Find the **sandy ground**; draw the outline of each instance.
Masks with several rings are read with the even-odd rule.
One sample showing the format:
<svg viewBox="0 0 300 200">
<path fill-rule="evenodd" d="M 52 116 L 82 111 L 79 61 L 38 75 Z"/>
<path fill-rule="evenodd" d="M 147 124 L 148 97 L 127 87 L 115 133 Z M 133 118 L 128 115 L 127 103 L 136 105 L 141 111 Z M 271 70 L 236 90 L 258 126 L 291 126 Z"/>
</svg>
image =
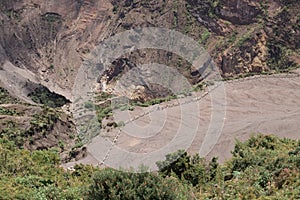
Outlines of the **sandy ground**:
<svg viewBox="0 0 300 200">
<path fill-rule="evenodd" d="M 116 129 L 112 132 L 106 133 L 102 133 L 91 141 L 88 145 L 88 156 L 85 158 L 76 162 L 66 164 L 65 166 L 71 166 L 76 163 L 97 164 L 117 168 L 121 167 L 126 168 L 132 166 L 136 167 L 142 163 L 150 167 L 150 169 L 155 169 L 155 162 L 164 158 L 165 154 L 175 151 L 177 149 L 186 149 L 191 153 L 197 153 L 208 158 L 217 156 L 222 163 L 231 156 L 230 152 L 233 148 L 236 139 L 244 141 L 254 134 L 260 133 L 269 134 L 274 134 L 280 137 L 284 137 L 296 139 L 300 139 L 300 131 L 299 127 L 300 115 L 300 77 L 295 75 L 289 75 L 281 74 L 274 76 L 260 76 L 226 82 L 223 86 L 207 95 L 199 101 L 179 106 L 157 110 L 128 124 L 120 130 Z M 133 112 L 126 113 L 119 112 L 114 114 L 116 121 L 124 121 L 151 110 L 156 109 L 158 105 L 152 107 L 135 109 Z M 179 102 L 184 103 L 188 98 L 186 98 L 159 105 L 161 108 L 165 105 L 174 105 Z M 196 95 L 198 96 L 203 95 L 203 92 Z M 299 75 L 300 71 L 294 71 Z M 103 137 L 108 135 L 111 137 Z M 112 141 L 116 141 L 115 145 Z"/>
<path fill-rule="evenodd" d="M 298 124 L 300 119 L 300 77 L 288 78 L 263 78 L 241 82 L 235 82 L 226 84 L 227 103 L 226 112 L 226 118 L 223 130 L 218 142 L 208 156 L 218 156 L 222 162 L 231 157 L 230 151 L 234 148 L 235 139 L 243 141 L 249 138 L 251 135 L 259 133 L 270 134 L 274 134 L 280 137 L 285 137 L 295 139 L 300 139 L 300 125 Z"/>
</svg>

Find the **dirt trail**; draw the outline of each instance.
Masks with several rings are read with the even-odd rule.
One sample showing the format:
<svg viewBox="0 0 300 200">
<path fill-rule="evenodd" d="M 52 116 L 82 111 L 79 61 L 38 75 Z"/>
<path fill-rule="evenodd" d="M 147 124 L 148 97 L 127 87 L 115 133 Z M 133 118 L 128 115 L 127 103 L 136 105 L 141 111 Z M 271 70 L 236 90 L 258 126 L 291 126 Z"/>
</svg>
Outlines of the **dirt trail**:
<svg viewBox="0 0 300 200">
<path fill-rule="evenodd" d="M 220 161 L 224 161 L 230 157 L 230 151 L 234 148 L 235 139 L 244 140 L 248 139 L 252 134 L 261 133 L 271 133 L 282 137 L 286 137 L 296 139 L 300 139 L 300 132 L 298 123 L 300 119 L 300 69 L 293 75 L 289 75 L 283 74 L 271 76 L 260 76 L 252 77 L 240 80 L 236 80 L 225 83 L 226 105 L 226 114 L 224 120 L 224 125 L 219 138 L 207 157 L 218 156 Z M 147 157 L 145 153 L 150 153 L 162 148 L 174 140 L 178 129 L 183 126 L 189 126 L 188 122 L 181 119 L 182 107 L 168 107 L 163 111 L 159 110 L 143 117 L 137 119 L 123 127 L 121 132 L 117 129 L 109 133 L 104 134 L 112 136 L 105 139 L 111 141 L 110 146 L 107 146 L 108 152 L 99 151 L 103 145 L 107 145 L 99 135 L 87 146 L 89 154 L 88 158 L 72 163 L 65 164 L 70 167 L 76 163 L 81 163 L 98 164 L 105 160 L 104 165 L 108 163 L 116 164 L 121 163 L 122 167 L 126 162 L 126 167 L 137 164 L 137 160 L 118 154 L 118 149 L 138 153 L 144 153 L 146 161 L 153 158 Z M 195 109 L 190 114 L 190 121 L 197 121 L 199 124 L 195 137 L 187 150 L 191 153 L 199 152 L 205 136 L 211 122 L 212 108 L 211 104 L 212 100 L 210 95 L 207 95 L 199 101 L 190 108 L 184 109 Z M 185 146 L 188 142 L 185 137 L 180 137 L 174 148 Z M 131 134 L 130 130 L 138 131 L 139 129 L 144 130 L 144 138 Z M 131 118 L 145 112 L 141 107 L 130 113 Z M 176 104 L 176 100 L 164 104 Z M 159 160 L 163 155 L 154 158 Z M 199 116 L 192 113 L 200 112 Z M 116 145 L 111 144 L 116 141 Z M 158 120 L 163 118 L 165 121 Z M 153 107 L 145 109 L 153 109 Z"/>
</svg>

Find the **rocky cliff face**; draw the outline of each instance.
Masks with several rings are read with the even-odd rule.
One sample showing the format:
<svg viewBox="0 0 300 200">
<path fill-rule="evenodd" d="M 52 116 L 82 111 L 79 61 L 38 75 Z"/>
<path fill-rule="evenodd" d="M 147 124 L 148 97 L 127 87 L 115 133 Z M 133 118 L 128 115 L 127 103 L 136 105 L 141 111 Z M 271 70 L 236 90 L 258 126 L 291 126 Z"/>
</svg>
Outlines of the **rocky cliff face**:
<svg viewBox="0 0 300 200">
<path fill-rule="evenodd" d="M 232 1 L 221 1 L 219 4 L 221 5 L 216 7 L 216 15 L 223 19 L 228 21 L 234 24 L 241 25 L 249 25 L 249 24 L 257 22 L 257 16 L 261 14 L 262 14 L 262 12 L 259 6 L 259 1 L 248 1 L 246 0 L 242 1 L 238 0 L 234 0 Z"/>
<path fill-rule="evenodd" d="M 239 45 L 239 46 L 235 48 L 229 49 L 223 53 L 221 60 L 218 62 L 224 75 L 225 76 L 233 74 L 239 74 L 252 72 L 257 73 L 270 70 L 266 63 L 268 54 L 268 50 L 266 44 L 266 36 L 264 32 L 256 32 L 255 35 L 245 41 L 243 45 Z M 231 66 L 235 66 L 234 68 Z"/>
<path fill-rule="evenodd" d="M 100 42 L 114 34 L 137 27 L 153 26 L 164 27 L 177 30 L 191 37 L 207 48 L 225 78 L 247 73 L 257 73 L 269 71 L 279 71 L 299 64 L 299 45 L 300 38 L 299 25 L 299 4 L 294 0 L 271 0 L 263 1 L 235 0 L 231 1 L 219 0 L 154 0 L 150 1 L 142 0 L 136 1 L 128 0 L 124 1 L 106 0 L 63 0 L 59 1 L 21 0 L 16 1 L 2 0 L 0 4 L 0 64 L 2 85 L 13 94 L 25 100 L 30 101 L 26 96 L 31 93 L 41 84 L 53 91 L 71 100 L 71 91 L 78 68 Z M 113 84 L 117 77 L 125 71 L 139 64 L 154 62 L 174 67 L 189 80 L 192 85 L 201 81 L 201 74 L 195 72 L 191 66 L 180 57 L 169 52 L 145 49 L 136 51 L 119 59 L 106 72 L 109 77 L 107 80 L 102 79 L 106 85 Z M 14 72 L 18 72 L 16 77 Z"/>
<path fill-rule="evenodd" d="M 104 1 L 63 1 L 16 1 L 14 2 L 6 0 L 0 2 L 0 25 L 1 29 L 0 44 L 0 59 L 1 63 L 10 62 L 19 68 L 26 69 L 35 74 L 40 82 L 51 89 L 70 98 L 69 90 L 72 86 L 76 72 L 85 57 L 101 39 L 107 29 L 104 28 L 111 17 L 111 3 Z"/>
<path fill-rule="evenodd" d="M 178 0 L 174 1 L 160 0 L 146 1 L 142 0 L 136 1 L 127 0 L 123 2 L 111 0 L 100 0 L 86 1 L 82 0 L 42 1 L 37 0 L 31 1 L 24 0 L 14 1 L 3 0 L 0 4 L 0 25 L 1 29 L 0 42 L 0 61 L 2 65 L 9 62 L 18 67 L 34 73 L 39 81 L 50 89 L 71 99 L 70 92 L 76 72 L 83 61 L 100 41 L 115 33 L 137 27 L 150 26 L 158 26 L 176 29 L 192 37 L 207 47 L 222 71 L 224 76 L 234 76 L 242 73 L 267 71 L 274 69 L 286 68 L 299 60 L 299 15 L 299 4 L 295 1 L 272 0 L 264 1 L 235 0 L 231 1 L 219 0 Z M 167 64 L 176 64 L 178 59 L 175 55 L 167 58 L 162 52 L 158 52 L 156 58 L 145 52 L 144 60 L 152 59 Z M 193 84 L 200 79 L 190 77 L 191 73 L 182 70 L 186 62 L 177 68 L 188 77 Z M 129 60 L 133 63 L 137 62 L 140 56 L 131 56 Z M 141 55 L 140 51 L 134 55 Z"/>
<path fill-rule="evenodd" d="M 284 69 L 299 64 L 299 47 L 300 43 L 299 20 L 299 5 L 296 0 L 269 0 L 263 1 L 235 0 L 231 1 L 219 0 L 154 0 L 150 1 L 142 0 L 136 1 L 128 0 L 124 1 L 106 0 L 78 0 L 44 1 L 36 0 L 32 1 L 24 0 L 13 1 L 3 0 L 0 4 L 0 68 L 7 69 L 13 65 L 35 75 L 34 79 L 26 73 L 21 73 L 19 83 L 15 85 L 21 89 L 26 83 L 27 78 L 30 82 L 40 83 L 50 89 L 71 99 L 70 91 L 78 69 L 82 63 L 102 40 L 116 33 L 137 27 L 154 26 L 170 28 L 183 32 L 205 46 L 211 54 L 225 77 L 238 75 L 244 73 L 259 72 Z M 174 66 L 194 84 L 200 81 L 199 74 L 195 76 L 194 71 L 189 67 L 187 62 L 179 62 L 178 56 L 159 51 L 153 52 L 146 50 L 134 52 L 130 55 L 125 55 L 123 59 L 127 64 L 134 65 L 150 61 Z M 109 81 L 120 72 L 120 62 L 115 62 L 112 67 Z M 4 81 L 3 86 L 10 89 Z M 33 91 L 34 87 L 28 89 Z"/>
<path fill-rule="evenodd" d="M 210 46 L 216 62 L 222 71 L 224 77 L 233 76 L 245 73 L 258 73 L 273 70 L 278 71 L 286 69 L 294 66 L 299 65 L 299 39 L 300 35 L 298 23 L 299 23 L 299 16 L 296 11 L 299 10 L 299 5 L 294 1 L 250 1 L 244 0 L 224 1 L 204 1 L 188 0 L 191 6 L 190 11 L 197 19 L 203 25 L 220 37 L 215 39 L 219 40 L 216 45 Z M 224 40 L 220 40 L 222 37 Z"/>
</svg>

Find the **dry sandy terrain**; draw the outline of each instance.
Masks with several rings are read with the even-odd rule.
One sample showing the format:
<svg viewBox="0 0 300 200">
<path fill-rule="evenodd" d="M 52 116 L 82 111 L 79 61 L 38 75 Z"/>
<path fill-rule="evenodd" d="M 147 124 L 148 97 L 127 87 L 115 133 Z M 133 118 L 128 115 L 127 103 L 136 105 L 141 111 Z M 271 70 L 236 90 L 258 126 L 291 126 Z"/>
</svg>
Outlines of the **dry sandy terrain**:
<svg viewBox="0 0 300 200">
<path fill-rule="evenodd" d="M 284 75 L 279 75 L 280 78 L 263 78 L 241 82 L 235 82 L 226 84 L 227 103 L 226 114 L 226 118 L 223 130 L 218 142 L 208 156 L 218 156 L 222 162 L 230 157 L 230 152 L 233 148 L 235 142 L 234 139 L 244 140 L 248 139 L 251 134 L 261 133 L 274 134 L 280 137 L 285 137 L 295 139 L 300 139 L 300 131 L 299 127 L 300 113 L 300 77 L 294 77 L 284 78 Z"/>
<path fill-rule="evenodd" d="M 191 153 L 195 153 L 200 151 L 200 155 L 209 157 L 218 156 L 220 161 L 224 161 L 230 157 L 230 151 L 234 148 L 235 139 L 244 140 L 248 139 L 252 134 L 263 133 L 271 133 L 281 137 L 286 137 L 296 139 L 300 139 L 300 131 L 299 127 L 300 115 L 300 73 L 299 69 L 294 75 L 287 75 L 283 74 L 272 76 L 258 76 L 223 83 L 224 88 L 220 87 L 210 93 L 199 101 L 191 103 L 155 111 L 150 114 L 135 120 L 127 124 L 122 130 L 116 129 L 112 132 L 106 133 L 102 133 L 91 141 L 88 145 L 88 155 L 85 159 L 75 162 L 80 163 L 101 164 L 104 159 L 104 166 L 108 166 L 117 168 L 122 167 L 139 166 L 142 162 L 152 169 L 155 169 L 155 161 L 163 159 L 165 154 L 174 151 L 179 148 L 186 149 Z M 146 108 L 138 108 L 129 113 L 115 113 L 115 117 L 116 121 L 124 121 L 151 110 L 156 109 L 158 105 Z M 175 105 L 177 101 L 185 102 L 187 98 L 164 103 L 170 105 Z M 65 166 L 71 166 L 75 163 L 69 163 Z M 204 92 L 197 94 L 197 96 L 201 96 Z M 160 108 L 165 106 L 161 103 Z"/>
</svg>

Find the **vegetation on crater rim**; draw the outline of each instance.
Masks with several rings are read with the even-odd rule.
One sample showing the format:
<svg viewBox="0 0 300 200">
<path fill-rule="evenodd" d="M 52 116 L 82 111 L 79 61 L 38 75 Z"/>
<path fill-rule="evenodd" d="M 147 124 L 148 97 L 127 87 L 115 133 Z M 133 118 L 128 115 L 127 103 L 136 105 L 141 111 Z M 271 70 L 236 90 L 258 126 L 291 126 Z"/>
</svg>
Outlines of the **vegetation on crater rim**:
<svg viewBox="0 0 300 200">
<path fill-rule="evenodd" d="M 257 135 L 244 142 L 237 141 L 232 153 L 233 157 L 224 164 L 219 164 L 216 157 L 209 162 L 197 155 L 191 156 L 182 150 L 166 156 L 166 160 L 157 163 L 159 169 L 158 173 L 152 172 L 147 172 L 147 168 L 141 167 L 142 173 L 128 173 L 111 169 L 101 169 L 87 165 L 76 165 L 73 171 L 66 171 L 61 168 L 58 153 L 53 150 L 44 150 L 30 151 L 18 148 L 13 142 L 4 137 L 0 141 L 0 169 L 1 175 L 0 183 L 1 199 L 129 199 L 259 199 L 263 198 L 296 199 L 300 197 L 300 142 L 285 138 L 281 139 L 271 135 Z"/>
</svg>

